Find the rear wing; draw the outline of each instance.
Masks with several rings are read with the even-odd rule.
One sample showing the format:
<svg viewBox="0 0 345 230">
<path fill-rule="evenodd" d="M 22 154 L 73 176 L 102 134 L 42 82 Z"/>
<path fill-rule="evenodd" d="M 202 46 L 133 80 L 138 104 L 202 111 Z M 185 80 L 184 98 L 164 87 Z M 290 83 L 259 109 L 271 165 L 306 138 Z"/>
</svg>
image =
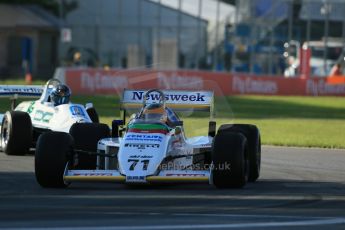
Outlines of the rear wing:
<svg viewBox="0 0 345 230">
<path fill-rule="evenodd" d="M 39 86 L 37 85 L 33 86 L 21 85 L 0 85 L 0 97 L 20 97 L 40 97 L 43 91 L 43 86 Z"/>
<path fill-rule="evenodd" d="M 212 115 L 213 111 L 214 95 L 212 91 L 193 91 L 171 90 L 165 90 L 161 91 L 165 94 L 166 105 L 171 108 L 177 111 L 190 111 L 190 110 L 210 112 Z M 123 94 L 121 105 L 121 110 L 125 110 L 138 109 L 142 108 L 143 104 L 144 95 L 147 90 L 132 90 L 124 89 Z M 149 98 L 145 101 L 149 103 L 159 100 L 159 95 L 152 93 Z"/>
<path fill-rule="evenodd" d="M 19 97 L 32 97 L 30 98 L 40 97 L 42 93 L 44 88 L 43 86 L 35 85 L 31 86 L 23 85 L 0 85 L 0 97 L 9 97 L 12 101 L 12 109 L 14 109 L 16 100 Z"/>
</svg>

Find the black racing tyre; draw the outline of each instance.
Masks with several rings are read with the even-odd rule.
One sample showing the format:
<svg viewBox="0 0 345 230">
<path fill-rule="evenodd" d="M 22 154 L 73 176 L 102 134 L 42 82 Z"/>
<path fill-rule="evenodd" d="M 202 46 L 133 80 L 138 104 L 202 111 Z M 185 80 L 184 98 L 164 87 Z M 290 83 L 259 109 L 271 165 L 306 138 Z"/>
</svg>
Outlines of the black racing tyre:
<svg viewBox="0 0 345 230">
<path fill-rule="evenodd" d="M 89 108 L 86 109 L 86 110 L 90 118 L 93 123 L 99 123 L 99 116 L 95 108 L 93 107 Z"/>
<path fill-rule="evenodd" d="M 259 130 L 255 125 L 247 124 L 233 124 L 231 125 L 223 125 L 219 128 L 218 133 L 227 132 L 234 132 L 238 133 L 239 132 L 243 134 L 247 139 L 248 156 L 249 162 L 249 174 L 248 181 L 253 182 L 254 182 L 258 179 L 260 175 L 261 161 L 261 139 Z"/>
<path fill-rule="evenodd" d="M 36 147 L 35 156 L 35 174 L 37 182 L 43 187 L 52 188 L 64 188 L 70 184 L 64 182 L 63 178 L 65 169 L 68 161 L 71 159 L 73 148 L 73 140 L 70 134 L 62 132 L 46 132 L 39 136 Z"/>
<path fill-rule="evenodd" d="M 1 132 L 1 144 L 3 152 L 9 155 L 24 155 L 28 153 L 32 143 L 32 126 L 31 119 L 28 113 L 20 111 L 12 111 L 10 112 L 6 112 L 2 121 Z"/>
<path fill-rule="evenodd" d="M 70 129 L 70 133 L 74 140 L 74 147 L 76 151 L 81 150 L 91 152 L 97 152 L 97 144 L 100 139 L 110 137 L 110 130 L 108 126 L 104 124 L 98 123 L 74 123 Z M 96 169 L 96 155 L 78 154 L 77 159 L 78 159 L 76 169 Z"/>
<path fill-rule="evenodd" d="M 215 137 L 213 142 L 212 153 L 212 160 L 213 164 L 212 171 L 212 176 L 213 184 L 218 188 L 240 188 L 244 187 L 248 179 L 248 171 L 247 146 L 247 141 L 244 135 L 237 133 L 225 132 L 223 133 L 218 133 Z"/>
</svg>

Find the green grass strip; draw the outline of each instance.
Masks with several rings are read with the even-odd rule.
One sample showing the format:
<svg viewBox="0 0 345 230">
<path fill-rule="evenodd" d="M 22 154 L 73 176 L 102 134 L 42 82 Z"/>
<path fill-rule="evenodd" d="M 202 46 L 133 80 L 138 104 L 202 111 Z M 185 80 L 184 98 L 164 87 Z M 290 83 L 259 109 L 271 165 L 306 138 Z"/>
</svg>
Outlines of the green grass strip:
<svg viewBox="0 0 345 230">
<path fill-rule="evenodd" d="M 215 99 L 215 119 L 218 128 L 221 124 L 244 123 L 256 124 L 260 130 L 263 144 L 290 146 L 318 147 L 329 148 L 345 148 L 345 97 L 310 97 L 288 96 L 233 96 L 231 97 L 219 97 Z M 80 96 L 72 95 L 72 102 L 77 103 L 84 104 L 88 102 L 92 102 L 96 108 L 102 122 L 110 125 L 112 120 L 120 118 L 119 104 L 120 100 L 117 96 Z M 187 136 L 207 135 L 209 118 L 208 114 L 189 112 L 181 115 Z M 4 98 L 0 98 L 0 113 L 3 113 L 10 108 L 10 101 Z"/>
</svg>

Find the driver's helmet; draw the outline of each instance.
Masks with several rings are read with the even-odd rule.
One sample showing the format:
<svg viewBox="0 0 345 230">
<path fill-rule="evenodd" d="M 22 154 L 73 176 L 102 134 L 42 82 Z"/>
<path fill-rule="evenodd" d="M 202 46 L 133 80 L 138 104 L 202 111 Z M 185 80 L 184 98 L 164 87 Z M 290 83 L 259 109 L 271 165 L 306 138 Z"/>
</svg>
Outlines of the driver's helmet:
<svg viewBox="0 0 345 230">
<path fill-rule="evenodd" d="M 142 117 L 144 120 L 155 121 L 159 121 L 165 123 L 167 122 L 167 114 L 164 105 L 160 103 L 153 103 L 145 106 L 142 113 Z"/>
<path fill-rule="evenodd" d="M 63 104 L 68 104 L 70 101 L 71 89 L 70 91 L 69 87 L 63 84 L 60 84 L 58 85 L 52 89 L 51 94 L 50 93 L 51 100 L 54 104 L 54 106 L 57 106 Z"/>
</svg>

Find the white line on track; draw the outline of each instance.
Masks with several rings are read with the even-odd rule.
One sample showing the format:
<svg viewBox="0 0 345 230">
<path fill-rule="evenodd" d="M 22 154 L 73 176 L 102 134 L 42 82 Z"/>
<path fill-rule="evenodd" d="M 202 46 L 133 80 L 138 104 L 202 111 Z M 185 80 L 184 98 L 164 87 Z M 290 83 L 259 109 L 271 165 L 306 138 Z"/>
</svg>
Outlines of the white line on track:
<svg viewBox="0 0 345 230">
<path fill-rule="evenodd" d="M 319 200 L 326 201 L 345 201 L 345 196 L 327 195 L 322 195 L 322 197 L 317 196 L 313 195 L 270 195 L 272 194 L 266 195 L 220 195 L 216 196 L 212 195 L 142 195 L 136 194 L 135 196 L 131 195 L 105 195 L 69 195 L 68 198 L 88 198 L 105 200 L 106 199 L 132 199 L 130 200 L 151 199 L 153 198 L 158 199 L 197 199 L 218 200 L 225 199 L 248 200 L 264 200 L 281 201 L 290 201 L 290 200 L 294 201 L 298 200 L 309 201 Z M 60 198 L 67 199 L 66 195 L 44 195 L 44 198 Z M 40 198 L 43 196 L 40 194 L 36 195 L 30 194 L 28 195 L 22 195 L 21 198 Z M 7 198 L 14 198 L 18 199 L 18 194 L 13 195 L 9 194 L 9 195 L 5 194 Z"/>
<path fill-rule="evenodd" d="M 282 215 L 266 215 L 260 214 L 262 215 L 248 214 L 222 214 L 202 213 L 174 213 L 170 215 L 181 216 L 200 216 L 219 217 L 232 217 L 249 218 L 253 218 L 258 219 L 262 218 L 277 219 L 299 219 L 310 220 L 315 219 L 319 220 L 324 219 L 330 220 L 328 219 L 345 219 L 345 218 L 339 217 L 312 217 L 302 216 Z"/>
<path fill-rule="evenodd" d="M 66 230 L 77 230 L 81 229 L 86 230 L 144 230 L 158 230 L 181 229 L 221 229 L 244 228 L 256 228 L 279 227 L 290 227 L 309 226 L 330 225 L 341 224 L 345 224 L 345 218 L 334 218 L 330 219 L 319 219 L 294 221 L 272 222 L 263 222 L 245 223 L 223 224 L 201 224 L 179 225 L 155 225 L 133 226 L 98 226 L 86 227 L 82 226 L 78 227 L 55 227 L 33 228 L 25 228 L 27 230 L 37 230 L 42 229 L 53 230 L 57 229 Z M 9 230 L 22 230 L 23 228 L 6 228 Z M 278 215 L 274 217 L 279 217 Z"/>
</svg>

